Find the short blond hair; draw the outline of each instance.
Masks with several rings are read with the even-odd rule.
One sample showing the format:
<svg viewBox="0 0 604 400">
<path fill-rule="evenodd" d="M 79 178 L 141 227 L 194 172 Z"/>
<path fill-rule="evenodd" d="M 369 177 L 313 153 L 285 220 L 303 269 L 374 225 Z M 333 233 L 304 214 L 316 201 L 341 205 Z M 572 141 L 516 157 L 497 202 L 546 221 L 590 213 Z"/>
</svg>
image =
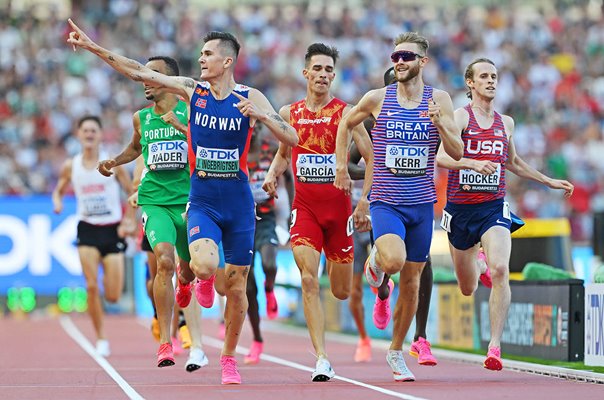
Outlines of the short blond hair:
<svg viewBox="0 0 604 400">
<path fill-rule="evenodd" d="M 396 46 L 402 43 L 414 43 L 418 45 L 422 52 L 421 56 L 426 56 L 429 46 L 429 42 L 427 39 L 416 32 L 408 32 L 398 35 L 394 40 L 394 45 Z"/>
</svg>

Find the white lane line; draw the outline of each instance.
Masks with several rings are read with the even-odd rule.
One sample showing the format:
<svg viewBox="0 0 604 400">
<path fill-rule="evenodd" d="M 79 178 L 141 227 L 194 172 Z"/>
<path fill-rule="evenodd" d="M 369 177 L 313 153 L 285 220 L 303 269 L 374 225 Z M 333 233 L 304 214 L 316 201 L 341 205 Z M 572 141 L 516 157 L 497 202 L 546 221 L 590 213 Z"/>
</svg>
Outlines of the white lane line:
<svg viewBox="0 0 604 400">
<path fill-rule="evenodd" d="M 334 378 L 348 383 L 382 393 L 397 398 L 407 400 L 429 400 L 427 399 L 397 392 L 348 378 L 338 375 L 337 374 Z M 315 369 L 297 363 L 263 353 L 261 359 L 281 365 L 300 370 L 312 373 Z M 212 337 L 204 336 L 203 341 L 204 344 L 220 349 L 223 347 L 223 342 Z M 246 348 L 238 345 L 236 351 L 241 354 L 247 354 L 249 350 Z"/>
<path fill-rule="evenodd" d="M 68 315 L 60 318 L 60 324 L 65 331 L 88 355 L 94 359 L 119 386 L 130 399 L 135 400 L 144 400 L 144 398 L 131 387 L 119 374 L 104 357 L 97 354 L 94 347 L 92 345 L 75 325 Z"/>
</svg>

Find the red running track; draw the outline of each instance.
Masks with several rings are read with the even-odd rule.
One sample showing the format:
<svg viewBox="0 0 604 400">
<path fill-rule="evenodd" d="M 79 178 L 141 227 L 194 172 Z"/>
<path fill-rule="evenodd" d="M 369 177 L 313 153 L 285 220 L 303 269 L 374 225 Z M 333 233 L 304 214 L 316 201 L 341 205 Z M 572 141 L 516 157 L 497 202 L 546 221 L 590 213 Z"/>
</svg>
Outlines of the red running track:
<svg viewBox="0 0 604 400">
<path fill-rule="evenodd" d="M 265 400 L 269 397 L 281 400 L 378 400 L 385 399 L 432 400 L 437 399 L 464 400 L 529 399 L 604 400 L 604 386 L 511 371 L 491 372 L 478 365 L 440 360 L 437 367 L 419 367 L 413 358 L 408 357 L 407 362 L 417 378 L 417 382 L 399 383 L 392 381 L 391 373 L 385 361 L 385 349 L 373 347 L 373 362 L 358 364 L 351 360 L 355 346 L 348 341 L 329 338 L 326 345 L 330 360 L 338 376 L 328 383 L 312 383 L 310 377 L 314 362 L 311 343 L 307 335 L 280 328 L 278 324 L 264 324 L 265 358 L 256 366 L 244 366 L 242 355 L 238 358 L 243 385 L 220 385 L 219 351 L 220 343 L 215 337 L 218 327 L 214 321 L 203 320 L 205 331 L 204 348 L 210 360 L 209 365 L 193 373 L 184 371 L 185 355 L 178 356 L 174 367 L 160 368 L 155 367 L 156 342 L 152 338 L 146 323 L 133 317 L 109 316 L 106 320 L 106 331 L 111 344 L 112 355 L 105 360 L 87 352 L 93 342 L 92 327 L 86 315 L 59 318 L 43 317 L 24 319 L 4 318 L 0 320 L 0 399 L 180 399 L 200 398 L 206 400 L 234 399 L 241 400 Z M 251 339 L 247 322 L 240 345 L 249 346 Z"/>
</svg>

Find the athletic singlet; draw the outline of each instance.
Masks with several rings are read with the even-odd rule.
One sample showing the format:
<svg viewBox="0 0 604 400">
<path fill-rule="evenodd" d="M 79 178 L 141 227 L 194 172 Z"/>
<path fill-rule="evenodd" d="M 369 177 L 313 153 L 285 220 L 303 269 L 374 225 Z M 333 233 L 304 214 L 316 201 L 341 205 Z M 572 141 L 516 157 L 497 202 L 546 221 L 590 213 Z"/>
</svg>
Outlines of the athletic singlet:
<svg viewBox="0 0 604 400">
<path fill-rule="evenodd" d="M 412 205 L 428 203 L 434 203 L 436 199 L 434 180 L 434 160 L 439 137 L 438 131 L 431 121 L 428 114 L 428 100 L 433 97 L 433 88 L 425 84 L 421 102 L 416 108 L 410 109 L 401 107 L 397 99 L 397 82 L 386 87 L 386 92 L 381 111 L 377 118 L 375 126 L 371 133 L 374 147 L 374 162 L 373 183 L 370 196 L 370 202 L 380 201 L 391 204 L 399 204 Z"/>
<path fill-rule="evenodd" d="M 505 194 L 505 166 L 508 156 L 508 139 L 503 121 L 499 113 L 494 112 L 494 121 L 490 128 L 484 129 L 479 126 L 470 105 L 463 107 L 469 114 L 468 126 L 462 133 L 462 138 L 464 145 L 464 158 L 480 160 L 488 160 L 498 164 L 498 170 L 488 176 L 472 170 L 449 170 L 448 176 L 447 201 L 456 204 L 472 204 L 481 203 L 503 198 Z"/>
<path fill-rule="evenodd" d="M 248 165 L 250 180 L 250 185 L 255 203 L 257 204 L 257 211 L 260 213 L 268 213 L 274 209 L 274 198 L 270 197 L 262 188 L 262 185 L 269 169 L 274 156 L 271 150 L 270 145 L 267 141 L 263 140 L 260 147 L 256 160 L 249 160 Z"/>
<path fill-rule="evenodd" d="M 342 113 L 347 104 L 342 100 L 335 98 L 318 112 L 313 112 L 307 109 L 305 100 L 298 101 L 290 106 L 290 123 L 297 131 L 299 138 L 299 144 L 292 149 L 292 166 L 295 184 L 295 195 L 297 199 L 330 199 L 345 193 L 332 185 L 335 179 L 336 165 L 335 146 L 338 125 L 342 118 Z"/>
<path fill-rule="evenodd" d="M 189 144 L 189 159 L 191 175 L 191 185 L 190 198 L 201 197 L 215 199 L 221 198 L 225 200 L 223 196 L 230 193 L 240 193 L 241 185 L 245 185 L 249 191 L 248 180 L 247 155 L 249 148 L 252 130 L 249 118 L 242 115 L 236 105 L 241 101 L 231 93 L 223 100 L 216 100 L 210 90 L 210 83 L 202 82 L 197 85 L 192 97 L 190 105 Z M 249 94 L 249 87 L 237 84 L 233 90 L 242 96 L 247 98 Z"/>
<path fill-rule="evenodd" d="M 101 175 L 95 168 L 89 169 L 85 168 L 82 162 L 82 154 L 78 154 L 73 158 L 72 165 L 71 179 L 77 201 L 76 212 L 79 220 L 95 225 L 106 225 L 118 223 L 122 220 L 122 210 L 119 189 L 119 185 L 115 175 L 108 177 Z M 99 160 L 107 159 L 107 155 L 103 153 L 99 153 Z"/>
<path fill-rule="evenodd" d="M 161 115 L 156 114 L 151 106 L 139 111 L 142 153 L 145 164 L 145 168 L 138 191 L 138 204 L 143 205 L 179 205 L 186 204 L 189 192 L 190 184 L 189 166 L 187 160 L 188 149 L 186 134 L 179 131 L 173 126 L 161 119 Z M 187 125 L 188 119 L 187 104 L 183 101 L 179 101 L 172 111 L 182 124 Z"/>
</svg>

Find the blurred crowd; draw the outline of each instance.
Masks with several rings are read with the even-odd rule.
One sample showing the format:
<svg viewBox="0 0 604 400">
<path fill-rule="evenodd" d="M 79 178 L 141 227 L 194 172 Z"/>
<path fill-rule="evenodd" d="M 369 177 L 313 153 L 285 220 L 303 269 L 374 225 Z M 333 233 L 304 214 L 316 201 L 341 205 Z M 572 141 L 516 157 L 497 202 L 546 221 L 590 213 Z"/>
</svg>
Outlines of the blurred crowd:
<svg viewBox="0 0 604 400">
<path fill-rule="evenodd" d="M 306 84 L 301 74 L 306 46 L 317 41 L 336 46 L 340 50 L 334 94 L 353 104 L 368 90 L 382 85 L 383 73 L 388 67 L 393 38 L 403 31 L 418 31 L 430 40 L 430 61 L 423 75 L 428 84 L 449 91 L 456 107 L 466 104 L 463 70 L 472 59 L 486 56 L 495 62 L 500 73 L 496 104 L 499 111 L 510 115 L 517 121 L 514 139 L 518 153 L 529 163 L 550 176 L 571 180 L 577 189 L 570 201 L 540 185 L 509 176 L 508 200 L 521 217 L 570 217 L 575 241 L 590 239 L 593 211 L 604 211 L 603 179 L 604 63 L 604 22 L 601 1 L 589 0 L 538 2 L 513 2 L 505 6 L 405 6 L 394 0 L 373 0 L 349 2 L 310 1 L 276 6 L 266 2 L 256 6 L 231 4 L 231 8 L 212 8 L 211 3 L 192 0 L 109 0 L 93 2 L 73 2 L 75 9 L 64 12 L 53 6 L 17 11 L 4 9 L 0 14 L 0 195 L 49 193 L 55 185 L 62 160 L 79 150 L 73 134 L 76 120 L 86 113 L 102 115 L 107 154 L 114 156 L 131 137 L 132 113 L 147 104 L 141 87 L 118 74 L 86 51 L 73 52 L 65 42 L 69 29 L 64 17 L 71 16 L 93 39 L 105 47 L 145 63 L 148 56 L 169 55 L 179 60 L 182 75 L 198 78 L 201 38 L 210 30 L 232 31 L 243 43 L 235 79 L 265 92 L 277 110 L 283 105 L 304 97 Z"/>
</svg>

